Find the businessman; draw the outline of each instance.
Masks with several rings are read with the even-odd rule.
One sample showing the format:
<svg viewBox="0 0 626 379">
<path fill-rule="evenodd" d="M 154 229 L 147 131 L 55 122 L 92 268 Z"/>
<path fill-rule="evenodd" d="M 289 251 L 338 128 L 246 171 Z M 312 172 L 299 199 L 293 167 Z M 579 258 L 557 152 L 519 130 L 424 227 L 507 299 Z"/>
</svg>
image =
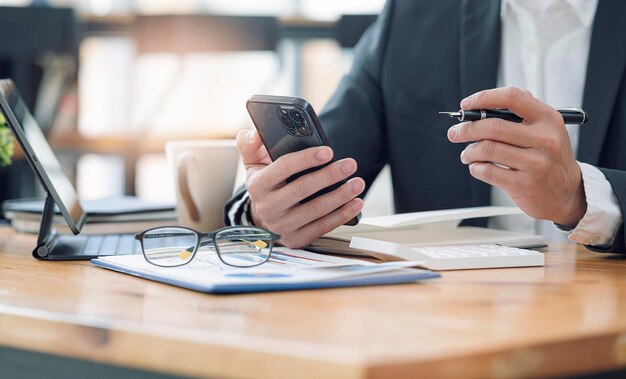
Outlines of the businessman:
<svg viewBox="0 0 626 379">
<path fill-rule="evenodd" d="M 363 208 L 361 198 L 386 163 L 391 167 L 396 212 L 405 212 L 476 206 L 517 204 L 529 217 L 524 220 L 500 219 L 490 226 L 514 230 L 537 231 L 549 237 L 556 232 L 598 251 L 626 252 L 623 219 L 626 209 L 626 49 L 618 48 L 626 38 L 626 2 L 613 0 L 435 0 L 427 1 L 389 0 L 375 24 L 366 32 L 355 49 L 354 67 L 342 80 L 320 118 L 333 148 L 315 148 L 288 155 L 272 163 L 255 132 L 241 131 L 236 140 L 247 170 L 247 183 L 225 206 L 226 223 L 253 223 L 281 234 L 284 245 L 299 248 L 353 218 Z M 524 119 L 523 124 L 491 119 L 453 125 L 438 111 L 461 109 L 508 108 Z M 583 107 L 591 116 L 583 127 L 565 125 L 556 108 L 566 106 Z M 351 177 L 348 182 L 335 191 L 303 204 L 298 201 L 333 183 Z M 288 184 L 284 180 L 295 173 L 330 161 L 334 156 L 338 161 Z"/>
</svg>

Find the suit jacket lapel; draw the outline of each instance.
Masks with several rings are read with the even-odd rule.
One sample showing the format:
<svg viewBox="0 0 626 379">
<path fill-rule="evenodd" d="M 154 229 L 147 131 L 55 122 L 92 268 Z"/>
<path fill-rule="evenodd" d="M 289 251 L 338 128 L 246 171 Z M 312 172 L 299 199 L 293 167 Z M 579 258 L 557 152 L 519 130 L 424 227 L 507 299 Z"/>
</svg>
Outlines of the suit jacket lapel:
<svg viewBox="0 0 626 379">
<path fill-rule="evenodd" d="M 580 128 L 579 137 L 578 160 L 595 165 L 599 163 L 601 152 L 614 108 L 626 61 L 626 51 L 624 47 L 624 36 L 626 36 L 626 1 L 599 1 L 593 26 L 590 47 L 583 100 L 583 109 L 589 113 L 589 121 Z"/>
<path fill-rule="evenodd" d="M 461 15 L 460 62 L 461 96 L 465 97 L 481 90 L 496 87 L 497 74 L 500 52 L 500 0 L 464 0 L 462 4 Z"/>
<path fill-rule="evenodd" d="M 484 89 L 495 88 L 497 84 L 497 76 L 500 53 L 500 39 L 501 35 L 500 24 L 500 0 L 464 0 L 461 7 L 460 48 L 460 91 L 462 98 Z M 489 205 L 490 186 L 468 175 L 471 181 L 473 204 L 478 205 Z"/>
</svg>

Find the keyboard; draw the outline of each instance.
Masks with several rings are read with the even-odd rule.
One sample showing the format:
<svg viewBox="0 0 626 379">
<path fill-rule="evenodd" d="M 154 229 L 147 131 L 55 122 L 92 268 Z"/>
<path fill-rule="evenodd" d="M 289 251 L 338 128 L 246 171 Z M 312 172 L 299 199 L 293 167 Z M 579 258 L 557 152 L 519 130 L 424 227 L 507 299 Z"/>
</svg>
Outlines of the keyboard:
<svg viewBox="0 0 626 379">
<path fill-rule="evenodd" d="M 135 239 L 133 234 L 109 234 L 105 235 L 90 235 L 86 236 L 86 240 L 83 246 L 83 254 L 90 256 L 103 256 L 118 255 L 141 254 L 141 247 L 139 242 Z"/>
<path fill-rule="evenodd" d="M 544 254 L 537 251 L 504 246 L 496 245 L 463 245 L 460 246 L 411 247 L 412 251 L 416 254 L 414 259 L 425 261 L 424 267 L 434 270 L 480 269 L 485 268 L 519 267 L 538 266 L 544 266 Z"/>
<path fill-rule="evenodd" d="M 117 234 L 95 235 L 75 235 L 57 234 L 51 244 L 47 255 L 40 255 L 36 258 L 51 260 L 84 260 L 93 259 L 102 256 L 121 255 L 142 254 L 141 245 L 135 238 L 133 234 Z"/>
</svg>

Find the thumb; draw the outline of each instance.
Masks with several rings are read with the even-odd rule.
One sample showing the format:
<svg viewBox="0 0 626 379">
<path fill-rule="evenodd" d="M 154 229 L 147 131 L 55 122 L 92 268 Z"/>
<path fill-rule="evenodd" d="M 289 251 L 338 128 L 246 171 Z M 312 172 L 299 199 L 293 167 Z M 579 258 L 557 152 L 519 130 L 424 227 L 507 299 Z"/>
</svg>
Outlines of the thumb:
<svg viewBox="0 0 626 379">
<path fill-rule="evenodd" d="M 237 147 L 242 157 L 243 164 L 248 168 L 248 166 L 256 164 L 268 164 L 272 162 L 256 130 L 252 129 L 243 129 L 237 134 L 236 141 Z"/>
</svg>

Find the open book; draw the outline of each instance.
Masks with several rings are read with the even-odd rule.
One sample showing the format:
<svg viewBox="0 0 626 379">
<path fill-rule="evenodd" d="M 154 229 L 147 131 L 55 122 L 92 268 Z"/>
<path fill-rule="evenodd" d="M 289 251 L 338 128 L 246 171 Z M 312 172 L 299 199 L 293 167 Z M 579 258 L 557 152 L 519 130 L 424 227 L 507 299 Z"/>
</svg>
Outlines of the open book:
<svg viewBox="0 0 626 379">
<path fill-rule="evenodd" d="M 488 206 L 434 211 L 418 212 L 368 218 L 363 218 L 356 227 L 342 226 L 321 238 L 313 241 L 307 249 L 318 252 L 363 257 L 373 257 L 385 260 L 399 259 L 390 251 L 376 251 L 368 250 L 367 240 L 375 240 L 395 243 L 413 247 L 455 245 L 471 245 L 494 244 L 523 248 L 533 248 L 546 246 L 545 240 L 540 236 L 478 227 L 460 226 L 461 221 L 467 219 L 520 214 L 524 213 L 517 207 L 498 207 Z"/>
</svg>

